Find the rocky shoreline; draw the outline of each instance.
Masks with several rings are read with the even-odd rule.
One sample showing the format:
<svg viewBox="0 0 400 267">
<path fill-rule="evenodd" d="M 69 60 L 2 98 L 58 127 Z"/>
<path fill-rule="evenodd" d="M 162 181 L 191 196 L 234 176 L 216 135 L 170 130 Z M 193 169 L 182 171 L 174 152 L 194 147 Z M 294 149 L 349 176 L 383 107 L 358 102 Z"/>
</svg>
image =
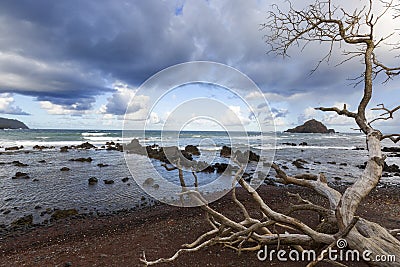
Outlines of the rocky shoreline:
<svg viewBox="0 0 400 267">
<path fill-rule="evenodd" d="M 175 160 L 179 157 L 185 160 L 186 167 L 196 170 L 197 172 L 212 173 L 221 173 L 228 171 L 231 173 L 237 170 L 238 166 L 232 166 L 226 163 L 215 163 L 210 165 L 205 162 L 195 160 L 194 157 L 199 156 L 201 153 L 197 146 L 191 145 L 187 145 L 182 151 L 175 147 L 160 147 L 156 145 L 142 146 L 137 139 L 133 139 L 129 144 L 125 145 L 118 143 L 108 142 L 104 145 L 97 147 L 87 142 L 73 146 L 66 146 L 60 147 L 59 152 L 69 156 L 68 151 L 81 150 L 101 150 L 134 153 L 141 155 L 146 155 L 150 158 L 156 160 L 168 171 L 177 169 L 171 164 L 170 160 Z M 40 204 L 34 207 L 35 212 L 39 212 L 39 216 L 43 218 L 43 224 L 49 224 L 52 220 L 78 214 L 91 216 L 95 212 L 68 208 L 62 209 L 54 207 L 47 207 L 43 208 Z M 304 172 L 300 178 L 313 179 L 317 179 L 317 175 L 309 173 L 314 167 L 322 164 L 318 161 L 311 162 L 300 158 L 293 161 L 280 164 L 284 170 L 293 169 Z M 258 162 L 260 159 L 259 155 L 249 150 L 244 152 L 238 151 L 232 151 L 231 147 L 223 146 L 219 152 L 220 158 L 228 158 L 232 156 L 236 156 L 246 162 Z M 21 180 L 32 180 L 34 183 L 40 181 L 36 178 L 31 178 L 30 172 L 24 171 L 29 165 L 18 160 L 14 160 L 9 162 L 0 162 L 0 165 L 10 165 L 20 168 L 10 179 Z M 130 177 L 100 179 L 94 176 L 86 177 L 88 186 L 95 186 L 100 182 L 107 186 L 113 185 L 118 179 L 120 183 L 130 186 Z M 32 214 L 28 214 L 14 220 L 8 225 L 0 225 L 4 229 L 10 227 L 29 227 L 34 225 Z M 393 177 L 400 176 L 400 167 L 395 164 L 385 164 L 383 177 Z M 400 148 L 396 147 L 384 147 L 383 152 L 389 157 L 400 157 Z M 81 164 L 91 164 L 94 158 L 88 157 L 67 157 L 69 162 L 75 162 Z M 30 151 L 20 147 L 15 148 L 5 148 L 6 152 L 0 152 L 1 153 L 10 153 L 9 150 L 18 150 L 12 153 L 30 153 Z M 50 146 L 34 146 L 33 151 L 44 151 L 59 149 Z M 336 166 L 341 168 L 345 167 L 349 164 L 345 162 L 327 161 L 328 165 Z M 275 185 L 273 175 L 268 174 L 264 174 L 265 183 L 271 185 Z M 335 185 L 345 185 L 341 177 L 335 176 L 331 182 Z M 154 203 L 145 198 L 142 199 L 143 205 L 133 207 L 132 210 L 148 205 L 153 205 Z M 299 144 L 293 143 L 289 143 L 286 145 L 308 147 L 307 142 L 300 142 Z M 150 185 L 157 189 L 160 185 L 156 184 L 148 178 L 145 185 Z M 245 172 L 244 177 L 247 181 L 251 180 L 254 173 L 250 172 Z M 63 166 L 58 171 L 67 173 L 71 171 L 71 167 Z M 96 165 L 99 169 L 108 167 L 110 164 L 101 162 Z M 0 211 L 4 215 L 9 214 L 13 209 L 2 209 Z M 364 164 L 356 165 L 360 169 L 366 168 Z M 383 187 L 386 185 L 381 183 L 379 186 Z M 358 147 L 356 150 L 363 149 Z M 40 163 L 46 163 L 44 160 Z"/>
</svg>

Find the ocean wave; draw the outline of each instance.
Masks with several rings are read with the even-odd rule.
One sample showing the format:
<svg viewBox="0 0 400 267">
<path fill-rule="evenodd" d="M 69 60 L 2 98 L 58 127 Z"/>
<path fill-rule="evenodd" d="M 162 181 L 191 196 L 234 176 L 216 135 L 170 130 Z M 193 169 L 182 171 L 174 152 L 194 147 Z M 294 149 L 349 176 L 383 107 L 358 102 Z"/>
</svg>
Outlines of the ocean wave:
<svg viewBox="0 0 400 267">
<path fill-rule="evenodd" d="M 111 133 L 106 133 L 90 132 L 84 132 L 80 134 L 85 137 L 93 137 L 106 136 L 110 134 Z"/>
<path fill-rule="evenodd" d="M 98 142 L 102 141 L 107 142 L 107 141 L 122 142 L 123 138 L 121 137 L 114 137 L 98 136 L 91 136 L 89 137 L 84 137 L 84 140 L 86 140 Z M 130 139 L 125 139 L 125 141 L 129 141 L 132 139 L 128 138 Z"/>
</svg>

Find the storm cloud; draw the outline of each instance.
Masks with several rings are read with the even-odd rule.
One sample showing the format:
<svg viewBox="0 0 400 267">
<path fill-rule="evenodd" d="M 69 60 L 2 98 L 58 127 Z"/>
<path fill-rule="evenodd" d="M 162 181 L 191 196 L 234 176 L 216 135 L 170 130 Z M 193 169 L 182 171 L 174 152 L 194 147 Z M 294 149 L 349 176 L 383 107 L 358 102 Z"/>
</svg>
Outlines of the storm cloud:
<svg viewBox="0 0 400 267">
<path fill-rule="evenodd" d="M 266 53 L 268 48 L 264 41 L 263 36 L 268 33 L 268 29 L 261 30 L 260 24 L 266 21 L 267 13 L 273 1 L 263 0 L 235 1 L 160 1 L 156 0 L 140 1 L 114 1 L 110 0 L 94 1 L 55 1 L 51 0 L 23 1 L 4 0 L 0 5 L 0 94 L 18 94 L 31 96 L 48 108 L 65 109 L 67 114 L 79 114 L 92 109 L 99 95 L 112 94 L 102 111 L 121 116 L 126 107 L 121 104 L 123 94 L 114 87 L 115 82 L 122 82 L 136 88 L 152 75 L 168 66 L 194 60 L 206 60 L 220 62 L 234 67 L 246 74 L 255 81 L 264 93 L 289 99 L 295 96 L 310 92 L 318 99 L 329 99 L 352 90 L 346 78 L 356 77 L 362 69 L 360 62 L 356 61 L 333 68 L 340 60 L 340 47 L 330 65 L 323 63 L 315 74 L 310 76 L 309 72 L 330 47 L 311 46 L 299 54 L 299 49 L 294 49 L 291 54 L 291 58 L 282 59 Z M 277 108 L 277 116 L 283 117 L 287 115 L 286 109 Z M 25 113 L 15 106 L 14 112 Z M 285 2 L 276 0 L 279 5 Z"/>
</svg>

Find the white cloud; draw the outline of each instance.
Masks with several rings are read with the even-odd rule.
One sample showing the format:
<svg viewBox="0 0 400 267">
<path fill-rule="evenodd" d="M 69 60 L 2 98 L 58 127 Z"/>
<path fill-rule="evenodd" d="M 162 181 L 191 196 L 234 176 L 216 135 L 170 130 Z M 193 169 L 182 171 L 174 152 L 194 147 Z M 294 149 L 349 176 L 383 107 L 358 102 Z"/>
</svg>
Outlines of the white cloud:
<svg viewBox="0 0 400 267">
<path fill-rule="evenodd" d="M 251 120 L 247 117 L 242 114 L 241 107 L 239 106 L 229 106 L 229 108 L 222 115 L 220 120 L 223 125 L 228 126 L 242 126 L 250 124 Z"/>
<path fill-rule="evenodd" d="M 100 114 L 109 114 L 116 115 L 119 119 L 123 119 L 125 114 L 125 119 L 132 120 L 145 120 L 152 114 L 149 114 L 149 96 L 141 95 L 136 95 L 137 89 L 132 88 L 128 84 L 118 81 L 113 84 L 113 87 L 116 91 L 107 99 L 107 103 L 101 106 L 99 110 Z"/>
<path fill-rule="evenodd" d="M 80 111 L 71 109 L 68 109 L 68 107 L 61 105 L 51 103 L 53 102 L 47 101 L 40 101 L 39 103 L 41 108 L 46 110 L 48 114 L 55 115 L 80 115 L 84 113 L 84 111 Z"/>
<path fill-rule="evenodd" d="M 0 94 L 0 113 L 18 115 L 27 115 L 29 114 L 25 112 L 18 106 L 14 106 L 12 105 L 16 102 L 15 101 L 12 94 L 7 93 L 4 93 Z"/>
</svg>

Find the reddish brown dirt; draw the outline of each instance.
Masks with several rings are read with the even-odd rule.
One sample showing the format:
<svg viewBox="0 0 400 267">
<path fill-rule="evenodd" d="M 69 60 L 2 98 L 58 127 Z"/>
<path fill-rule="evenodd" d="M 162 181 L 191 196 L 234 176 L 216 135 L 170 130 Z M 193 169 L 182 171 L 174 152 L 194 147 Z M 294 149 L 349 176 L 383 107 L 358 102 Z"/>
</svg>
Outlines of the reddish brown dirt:
<svg viewBox="0 0 400 267">
<path fill-rule="evenodd" d="M 197 208 L 181 208 L 159 205 L 138 211 L 127 213 L 118 213 L 110 216 L 75 218 L 58 221 L 50 226 L 39 226 L 32 229 L 9 232 L 0 237 L 0 266 L 143 266 L 139 260 L 141 253 L 145 251 L 148 259 L 171 256 L 182 244 L 194 241 L 197 237 L 210 228 L 201 209 Z M 255 252 L 239 254 L 230 249 L 218 246 L 209 248 L 190 254 L 183 254 L 172 264 L 161 264 L 156 266 L 305 266 L 306 262 L 260 262 L 257 258 Z M 397 188 L 385 188 L 374 190 L 368 198 L 364 200 L 359 210 L 359 214 L 367 219 L 380 223 L 389 228 L 400 228 L 400 194 Z M 262 196 L 271 207 L 284 211 L 288 206 L 287 191 L 299 193 L 304 197 L 316 203 L 327 204 L 324 200 L 307 189 L 264 186 L 258 190 Z M 210 205 L 232 218 L 240 219 L 242 215 L 232 202 L 230 195 Z M 245 192 L 238 190 L 238 197 L 251 211 L 252 215 L 258 215 L 256 207 Z M 295 216 L 311 225 L 315 225 L 318 217 L 312 213 L 302 213 Z M 351 266 L 366 266 L 362 263 L 345 263 Z M 317 266 L 332 266 L 326 263 L 322 263 Z"/>
</svg>

